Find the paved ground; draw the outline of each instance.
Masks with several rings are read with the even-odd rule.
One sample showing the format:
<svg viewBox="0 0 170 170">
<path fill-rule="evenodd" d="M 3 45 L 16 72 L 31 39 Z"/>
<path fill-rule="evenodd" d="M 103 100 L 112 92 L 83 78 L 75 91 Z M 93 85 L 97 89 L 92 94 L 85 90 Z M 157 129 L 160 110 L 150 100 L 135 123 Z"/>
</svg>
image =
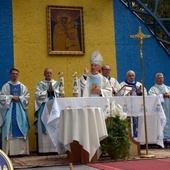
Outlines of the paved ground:
<svg viewBox="0 0 170 170">
<path fill-rule="evenodd" d="M 46 170 L 70 170 L 69 166 L 64 165 L 66 166 L 61 166 L 47 167 L 32 168 L 26 169 L 14 169 L 17 170 L 43 170 L 41 169 Z M 84 165 L 74 165 L 73 168 L 73 170 L 98 170 L 98 168 L 94 168 Z"/>
<path fill-rule="evenodd" d="M 42 156 L 32 155 L 25 157 L 14 157 L 10 158 L 13 164 L 14 168 L 14 169 L 23 170 L 38 170 L 42 169 L 51 170 L 69 170 L 69 161 L 67 156 L 66 154 L 64 155 L 48 155 Z M 170 148 L 161 149 L 155 148 L 150 149 L 149 147 L 148 154 L 149 156 L 154 154 L 155 158 L 142 158 L 139 156 L 131 157 L 129 160 L 152 159 L 164 158 L 162 159 L 170 158 Z M 93 168 L 86 165 L 85 164 L 77 165 L 74 164 L 73 167 L 74 170 L 96 170 L 96 168 Z M 98 162 L 108 162 L 112 161 L 113 163 L 113 160 L 111 160 L 107 157 L 103 157 L 99 159 Z M 144 155 L 146 155 L 146 149 L 142 149 L 141 152 Z"/>
</svg>

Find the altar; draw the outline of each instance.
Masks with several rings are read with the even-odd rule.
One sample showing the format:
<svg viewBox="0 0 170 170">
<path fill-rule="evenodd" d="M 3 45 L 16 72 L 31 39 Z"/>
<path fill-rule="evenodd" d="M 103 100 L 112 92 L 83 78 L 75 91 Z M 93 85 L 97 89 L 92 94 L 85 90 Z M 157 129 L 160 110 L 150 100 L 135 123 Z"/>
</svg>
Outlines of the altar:
<svg viewBox="0 0 170 170">
<path fill-rule="evenodd" d="M 60 118 L 60 114 L 63 114 L 63 110 L 70 109 L 80 109 L 93 107 L 102 109 L 104 112 L 104 110 L 109 99 L 111 103 L 112 102 L 115 101 L 115 104 L 120 104 L 125 112 L 130 116 L 135 116 L 139 117 L 138 130 L 138 136 L 136 140 L 141 144 L 145 144 L 144 124 L 143 111 L 143 101 L 142 96 L 127 96 L 122 97 L 105 97 L 87 98 L 77 97 L 71 98 L 73 97 L 67 98 L 56 98 L 48 102 L 45 107 L 43 115 L 49 115 L 47 120 L 42 117 L 42 119 L 45 123 L 47 127 L 47 131 L 55 147 L 55 143 L 58 139 L 58 137 L 59 123 L 57 123 Z M 145 96 L 146 108 L 147 129 L 148 137 L 148 144 L 155 144 L 159 145 L 164 148 L 163 137 L 163 130 L 166 123 L 166 117 L 158 97 L 154 96 Z M 65 148 L 68 148 L 68 144 L 67 144 L 62 143 L 67 147 Z M 78 125 L 77 128 L 81 128 L 81 124 Z M 55 125 L 55 130 L 50 127 L 54 127 Z M 89 122 L 91 121 L 89 118 Z M 61 139 L 61 135 L 60 133 L 60 137 Z"/>
<path fill-rule="evenodd" d="M 106 127 L 105 120 L 103 112 L 101 108 L 91 107 L 87 107 L 85 108 L 71 109 L 71 108 L 64 110 L 61 111 L 58 134 L 58 140 L 62 142 L 67 150 L 71 152 L 70 155 L 70 161 L 76 163 L 80 162 L 83 163 L 89 162 L 93 159 L 97 160 L 97 155 L 96 153 L 96 158 L 93 158 L 96 152 L 96 151 L 100 146 L 100 141 L 107 137 L 108 135 Z"/>
</svg>

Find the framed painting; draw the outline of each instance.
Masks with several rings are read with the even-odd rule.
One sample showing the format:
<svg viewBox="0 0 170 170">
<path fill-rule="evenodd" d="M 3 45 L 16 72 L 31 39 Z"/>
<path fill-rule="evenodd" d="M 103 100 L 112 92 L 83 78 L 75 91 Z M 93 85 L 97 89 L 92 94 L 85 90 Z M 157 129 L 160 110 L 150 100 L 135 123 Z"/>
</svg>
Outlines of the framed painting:
<svg viewBox="0 0 170 170">
<path fill-rule="evenodd" d="M 83 14 L 83 7 L 75 7 L 55 6 L 47 6 L 47 14 L 48 34 L 48 52 L 49 54 L 60 55 L 84 55 L 85 51 L 84 42 L 84 35 Z"/>
</svg>

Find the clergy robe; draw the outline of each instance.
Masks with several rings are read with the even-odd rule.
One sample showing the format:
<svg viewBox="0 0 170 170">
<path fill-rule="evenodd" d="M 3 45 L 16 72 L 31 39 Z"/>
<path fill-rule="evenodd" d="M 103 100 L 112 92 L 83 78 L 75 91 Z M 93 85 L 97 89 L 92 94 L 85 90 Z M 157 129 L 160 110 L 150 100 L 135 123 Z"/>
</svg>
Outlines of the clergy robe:
<svg viewBox="0 0 170 170">
<path fill-rule="evenodd" d="M 133 86 L 136 90 L 136 91 L 133 92 L 132 96 L 137 95 L 139 95 L 137 93 L 137 87 L 138 89 L 141 85 L 142 87 L 142 83 L 141 83 L 137 81 L 133 82 L 135 83 L 126 82 L 128 81 L 124 81 L 120 83 L 121 88 L 125 85 L 129 85 Z M 144 89 L 144 91 L 145 97 L 147 95 L 147 91 L 145 87 Z M 142 88 L 141 90 L 143 90 Z M 122 93 L 122 95 L 123 95 L 123 94 Z"/>
<path fill-rule="evenodd" d="M 170 96 L 170 87 L 165 85 L 165 84 L 160 85 L 156 84 L 153 86 L 152 86 L 148 92 L 149 95 L 160 96 L 162 106 L 164 110 L 167 120 L 167 122 L 164 129 L 164 141 L 170 140 L 170 98 L 163 98 L 163 94 L 161 93 L 167 92 Z M 162 101 L 162 97 L 163 99 L 165 101 Z"/>
<path fill-rule="evenodd" d="M 96 75 L 94 75 L 90 73 L 85 79 L 85 76 L 83 75 L 80 77 L 78 87 L 79 87 L 79 91 L 78 93 L 79 97 L 97 97 L 101 96 L 103 97 L 112 96 L 112 89 L 107 78 L 106 78 L 99 73 Z M 100 87 L 101 89 L 101 94 L 91 94 L 90 92 L 94 85 L 96 85 Z"/>
<path fill-rule="evenodd" d="M 108 79 L 110 84 L 113 89 L 114 87 L 115 94 L 113 93 L 112 92 L 113 96 L 120 90 L 120 85 L 116 79 L 109 76 Z"/>
<path fill-rule="evenodd" d="M 59 82 L 56 81 L 52 79 L 53 80 L 47 81 L 48 80 L 43 80 L 37 83 L 35 91 L 35 109 L 34 118 L 35 116 L 34 124 L 36 128 L 36 133 L 38 136 L 38 152 L 40 153 L 44 153 L 57 152 L 58 150 L 59 149 L 55 147 L 47 131 L 45 126 L 45 122 L 42 121 L 42 116 L 44 109 L 46 102 L 47 102 L 55 97 L 59 97 Z M 50 83 L 52 83 L 53 90 L 54 90 L 53 92 L 49 92 L 47 91 L 49 87 Z"/>
<path fill-rule="evenodd" d="M 138 95 L 137 91 L 137 87 L 138 89 L 141 85 L 142 88 L 142 83 L 141 83 L 137 81 L 132 82 L 134 83 L 129 82 L 126 80 L 120 83 L 121 88 L 126 85 L 130 85 L 134 87 L 135 91 L 131 92 L 133 93 L 129 95 L 133 96 L 137 96 Z M 138 126 L 139 118 L 137 117 L 132 117 L 132 135 L 134 139 L 137 139 L 138 133 Z M 145 97 L 147 95 L 147 91 L 145 87 L 144 89 L 144 93 Z M 142 91 L 143 93 L 143 89 L 141 89 Z M 142 119 L 141 117 L 140 119 Z"/>
<path fill-rule="evenodd" d="M 29 154 L 28 132 L 28 131 L 30 127 L 27 113 L 28 105 L 28 101 L 30 96 L 27 87 L 20 82 L 14 83 L 12 81 L 8 81 L 2 88 L 2 93 L 0 99 L 0 112 L 2 119 L 3 117 L 3 122 L 1 119 L 2 131 L 2 150 L 8 155 L 22 155 Z M 12 102 L 12 97 L 16 94 L 19 98 L 19 102 Z"/>
</svg>

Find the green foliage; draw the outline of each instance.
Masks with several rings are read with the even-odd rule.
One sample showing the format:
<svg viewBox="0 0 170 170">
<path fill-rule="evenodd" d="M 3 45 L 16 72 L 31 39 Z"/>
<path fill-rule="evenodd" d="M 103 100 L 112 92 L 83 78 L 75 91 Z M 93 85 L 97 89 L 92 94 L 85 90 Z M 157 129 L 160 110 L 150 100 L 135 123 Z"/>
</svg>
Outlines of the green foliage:
<svg viewBox="0 0 170 170">
<path fill-rule="evenodd" d="M 170 44 L 169 46 L 170 38 L 168 32 L 170 32 L 170 19 L 169 21 L 170 15 L 170 0 L 140 0 L 141 3 L 143 3 L 143 5 L 151 11 L 152 15 L 149 15 L 143 6 L 138 3 L 140 1 L 134 0 L 121 0 L 128 5 L 129 4 L 131 10 L 135 12 L 153 33 L 156 38 L 160 41 L 165 48 L 170 54 Z M 161 24 L 161 25 L 159 24 L 160 22 Z M 162 24 L 163 26 L 163 27 L 161 26 Z M 156 17 L 153 17 L 154 16 Z"/>
<path fill-rule="evenodd" d="M 111 117 L 107 119 L 109 119 L 107 125 L 108 137 L 101 141 L 101 148 L 103 152 L 107 152 L 110 157 L 115 160 L 122 159 L 126 159 L 127 156 L 128 158 L 130 154 L 129 151 L 130 146 L 129 139 L 129 131 L 127 125 L 127 119 L 125 120 L 121 120 L 120 121 L 119 116 L 115 116 L 117 117 Z"/>
</svg>

